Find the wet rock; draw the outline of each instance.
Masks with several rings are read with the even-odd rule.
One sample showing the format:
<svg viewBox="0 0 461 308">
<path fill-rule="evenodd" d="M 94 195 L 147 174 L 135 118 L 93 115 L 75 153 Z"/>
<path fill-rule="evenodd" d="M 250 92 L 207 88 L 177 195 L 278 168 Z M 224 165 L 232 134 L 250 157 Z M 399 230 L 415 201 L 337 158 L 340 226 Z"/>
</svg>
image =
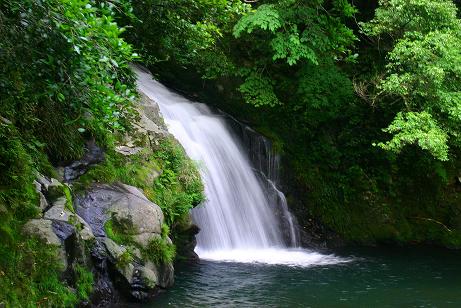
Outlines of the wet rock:
<svg viewBox="0 0 461 308">
<path fill-rule="evenodd" d="M 94 269 L 94 276 L 95 280 L 93 293 L 91 296 L 91 307 L 106 307 L 110 306 L 110 304 L 118 301 L 119 297 L 118 293 L 115 288 L 110 277 L 108 262 L 110 262 L 108 258 L 108 254 L 102 239 L 97 239 L 92 246 L 91 251 L 91 255 L 93 263 Z"/>
<path fill-rule="evenodd" d="M 174 241 L 176 243 L 177 251 L 177 255 L 180 256 L 183 261 L 191 263 L 195 263 L 199 261 L 199 257 L 194 250 L 197 244 L 196 236 L 200 230 L 198 226 L 193 223 L 191 215 L 189 215 L 187 219 L 182 222 L 181 224 L 176 226 L 174 234 L 175 234 Z"/>
<path fill-rule="evenodd" d="M 95 239 L 95 237 L 88 223 L 79 216 L 77 215 L 75 215 L 77 225 L 78 233 L 83 240 L 86 241 L 91 241 Z"/>
<path fill-rule="evenodd" d="M 46 210 L 49 206 L 49 205 L 45 197 L 42 192 L 38 192 L 39 196 L 39 208 L 40 208 L 42 212 Z"/>
<path fill-rule="evenodd" d="M 64 175 L 63 173 L 64 182 L 69 182 L 74 180 L 86 173 L 90 166 L 103 162 L 105 157 L 104 152 L 101 148 L 97 146 L 94 140 L 91 140 L 86 143 L 85 149 L 85 153 L 82 159 L 75 161 L 68 166 L 64 167 Z"/>
<path fill-rule="evenodd" d="M 53 231 L 58 237 L 61 241 L 62 242 L 63 242 L 69 238 L 70 236 L 75 235 L 76 231 L 75 227 L 72 225 L 64 221 L 52 221 L 52 225 Z"/>
<path fill-rule="evenodd" d="M 40 185 L 40 189 L 41 191 L 46 190 L 48 189 L 48 185 L 52 184 L 51 183 L 51 182 L 48 178 L 43 175 L 39 173 L 37 175 L 36 183 L 37 181 Z"/>
<path fill-rule="evenodd" d="M 145 268 L 150 270 L 151 271 L 155 274 L 157 278 L 156 283 L 159 286 L 163 288 L 168 288 L 174 285 L 174 269 L 173 264 L 169 263 L 161 264 L 155 264 L 150 261 L 148 261 L 145 266 Z"/>
</svg>

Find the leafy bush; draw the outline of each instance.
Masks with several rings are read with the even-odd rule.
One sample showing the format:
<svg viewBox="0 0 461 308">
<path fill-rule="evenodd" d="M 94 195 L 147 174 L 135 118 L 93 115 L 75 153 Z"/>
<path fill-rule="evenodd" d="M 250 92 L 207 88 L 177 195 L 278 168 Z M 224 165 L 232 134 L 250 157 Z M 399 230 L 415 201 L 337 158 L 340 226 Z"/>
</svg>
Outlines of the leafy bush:
<svg viewBox="0 0 461 308">
<path fill-rule="evenodd" d="M 33 0 L 25 1 L 7 1 L 1 3 L 0 20 L 1 26 L 0 37 L 2 52 L 0 56 L 0 98 L 2 102 L 1 114 L 15 125 L 24 137 L 36 137 L 39 145 L 44 147 L 48 154 L 55 160 L 78 158 L 82 154 L 83 136 L 82 132 L 86 130 L 103 140 L 108 131 L 123 130 L 129 127 L 129 122 L 133 115 L 132 103 L 136 97 L 134 79 L 128 65 L 134 58 L 131 47 L 120 38 L 122 31 L 113 20 L 113 13 L 106 2 L 97 3 L 92 1 L 58 0 L 44 2 Z"/>
</svg>

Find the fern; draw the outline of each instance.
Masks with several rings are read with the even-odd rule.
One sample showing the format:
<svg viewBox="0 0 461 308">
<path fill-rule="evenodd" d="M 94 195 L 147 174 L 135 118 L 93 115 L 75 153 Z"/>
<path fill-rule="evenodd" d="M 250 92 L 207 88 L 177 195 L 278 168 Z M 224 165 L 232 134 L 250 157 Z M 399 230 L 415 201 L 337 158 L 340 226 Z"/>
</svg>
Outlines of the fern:
<svg viewBox="0 0 461 308">
<path fill-rule="evenodd" d="M 236 24 L 234 28 L 233 33 L 236 38 L 239 38 L 244 32 L 248 33 L 252 33 L 256 29 L 268 30 L 273 33 L 278 29 L 282 27 L 283 24 L 278 12 L 274 5 L 261 5 L 258 9 L 249 14 L 245 16 Z"/>
<path fill-rule="evenodd" d="M 297 63 L 301 59 L 306 59 L 310 62 L 314 64 L 318 64 L 316 53 L 300 39 L 299 33 L 297 31 L 296 26 L 294 26 L 292 31 L 288 33 L 284 32 L 277 33 L 275 37 L 271 42 L 272 47 L 274 51 L 273 60 L 282 59 L 286 59 L 287 63 L 291 66 Z"/>
<path fill-rule="evenodd" d="M 281 104 L 274 92 L 273 85 L 273 80 L 268 77 L 262 76 L 254 72 L 250 72 L 246 78 L 243 84 L 240 85 L 239 90 L 243 95 L 246 102 L 256 107 L 267 106 L 273 107 Z"/>
</svg>

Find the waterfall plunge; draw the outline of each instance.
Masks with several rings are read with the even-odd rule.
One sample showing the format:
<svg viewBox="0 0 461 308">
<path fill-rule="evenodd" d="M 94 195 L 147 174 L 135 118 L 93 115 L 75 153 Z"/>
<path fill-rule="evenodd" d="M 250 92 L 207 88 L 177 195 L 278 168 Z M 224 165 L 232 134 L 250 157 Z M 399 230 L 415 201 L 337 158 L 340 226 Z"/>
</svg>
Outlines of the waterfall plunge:
<svg viewBox="0 0 461 308">
<path fill-rule="evenodd" d="M 135 68 L 138 79 L 138 86 L 141 91 L 157 102 L 170 132 L 177 138 L 191 158 L 199 163 L 201 174 L 205 187 L 206 201 L 192 211 L 193 218 L 201 230 L 197 236 L 197 246 L 196 251 L 200 258 L 212 260 L 242 262 L 258 262 L 270 264 L 283 264 L 305 266 L 342 262 L 336 257 L 323 255 L 307 250 L 293 247 L 289 248 L 282 236 L 282 228 L 287 227 L 275 215 L 276 210 L 283 212 L 288 221 L 290 246 L 296 245 L 295 230 L 283 195 L 276 187 L 274 181 L 269 181 L 278 197 L 274 199 L 253 170 L 248 156 L 230 132 L 223 117 L 211 111 L 206 105 L 192 102 L 181 96 L 172 92 L 152 78 L 150 74 Z M 283 208 L 275 209 L 280 203 Z"/>
</svg>

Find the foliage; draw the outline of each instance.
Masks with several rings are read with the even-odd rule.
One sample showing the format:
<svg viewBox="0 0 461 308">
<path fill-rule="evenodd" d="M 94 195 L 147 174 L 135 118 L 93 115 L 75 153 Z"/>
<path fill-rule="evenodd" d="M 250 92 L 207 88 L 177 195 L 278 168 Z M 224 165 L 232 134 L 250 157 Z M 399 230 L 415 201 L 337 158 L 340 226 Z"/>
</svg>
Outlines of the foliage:
<svg viewBox="0 0 461 308">
<path fill-rule="evenodd" d="M 76 280 L 76 287 L 77 295 L 80 300 L 88 300 L 93 290 L 94 278 L 92 272 L 88 270 L 84 267 L 80 265 L 77 264 L 74 269 L 74 270 L 76 277 L 75 282 Z"/>
<path fill-rule="evenodd" d="M 4 237 L 0 242 L 0 286 L 2 290 L 0 293 L 0 303 L 4 303 L 8 307 L 21 307 L 44 306 L 52 307 L 63 306 L 71 306 L 78 301 L 78 296 L 59 279 L 61 271 L 60 264 L 57 258 L 57 251 L 55 247 L 44 246 L 41 241 L 34 239 L 26 239 L 19 234 L 18 226 L 14 226 L 12 232 L 13 237 L 6 244 Z"/>
<path fill-rule="evenodd" d="M 113 132 L 129 130 L 131 119 L 136 115 L 131 105 L 136 97 L 134 80 L 128 64 L 135 59 L 130 46 L 120 36 L 123 31 L 114 21 L 114 6 L 105 1 L 81 0 L 53 0 L 47 1 L 29 0 L 23 1 L 9 0 L 0 2 L 0 215 L 1 283 L 0 301 L 9 306 L 48 306 L 53 307 L 72 306 L 89 294 L 89 276 L 80 271 L 75 291 L 59 279 L 61 272 L 57 265 L 55 248 L 46 246 L 33 239 L 24 238 L 20 233 L 24 222 L 38 215 L 38 199 L 33 182 L 37 171 L 51 176 L 55 172 L 50 164 L 78 158 L 83 154 L 83 145 L 86 138 L 95 138 L 104 146 L 110 146 Z M 70 191 L 65 190 L 66 196 L 70 202 Z M 69 201 L 66 206 L 71 209 Z"/>
<path fill-rule="evenodd" d="M 168 225 L 173 226 L 176 220 L 188 214 L 190 210 L 204 200 L 203 187 L 197 168 L 194 163 L 187 158 L 184 151 L 180 145 L 172 139 L 167 139 L 162 141 L 154 155 L 157 158 L 162 169 L 162 174 L 154 181 L 154 201 L 161 207 Z"/>
<path fill-rule="evenodd" d="M 121 130 L 129 127 L 129 120 L 133 117 L 132 103 L 135 98 L 133 76 L 127 64 L 134 59 L 130 46 L 119 37 L 122 31 L 113 20 L 113 12 L 105 7 L 107 2 L 98 3 L 88 0 L 83 1 L 59 0 L 44 3 L 40 1 L 3 1 L 1 8 L 1 33 L 2 51 L 0 55 L 2 116 L 12 121 L 25 137 L 36 136 L 36 141 L 32 140 L 38 147 L 43 147 L 54 160 L 77 158 L 82 154 L 83 137 L 82 133 L 86 130 L 94 134 L 101 140 L 108 131 Z"/>
<path fill-rule="evenodd" d="M 388 142 L 378 144 L 384 149 L 393 151 L 399 153 L 406 144 L 412 144 L 417 143 L 419 147 L 430 152 L 435 157 L 441 160 L 448 160 L 447 134 L 437 126 L 437 122 L 434 121 L 429 113 L 425 112 L 419 113 L 408 112 L 404 114 L 400 113 L 396 116 L 393 123 L 384 131 L 395 134 L 392 140 Z"/>
<path fill-rule="evenodd" d="M 375 1 L 354 1 L 355 8 L 347 1 L 281 1 L 259 0 L 236 22 L 223 29 L 216 49 L 200 54 L 192 62 L 184 61 L 179 65 L 171 60 L 151 66 L 171 86 L 220 108 L 248 123 L 275 141 L 283 155 L 283 174 L 288 185 L 287 197 L 302 226 L 311 231 L 312 221 L 319 221 L 326 229 L 338 233 L 345 239 L 366 244 L 391 241 L 401 243 L 430 242 L 452 247 L 460 247 L 459 171 L 459 124 L 457 116 L 459 77 L 459 30 L 456 7 L 449 0 L 391 0 Z M 217 72 L 214 80 L 198 80 L 204 69 L 200 67 L 211 54 L 227 68 Z"/>
<path fill-rule="evenodd" d="M 173 262 L 176 254 L 176 247 L 165 239 L 161 238 L 155 238 L 150 240 L 147 246 L 143 251 L 144 256 L 149 259 L 156 264 L 165 264 Z"/>
<path fill-rule="evenodd" d="M 386 131 L 394 134 L 392 140 L 386 144 L 382 144 L 382 148 L 399 151 L 407 144 L 417 143 L 421 148 L 427 150 L 436 158 L 442 160 L 449 160 L 448 151 L 450 146 L 459 148 L 460 144 L 459 128 L 461 123 L 460 85 L 461 59 L 461 21 L 457 17 L 457 10 L 455 4 L 449 0 L 413 1 L 395 0 L 391 1 L 381 1 L 381 6 L 377 9 L 375 18 L 369 23 L 364 25 L 364 29 L 371 35 L 391 34 L 395 43 L 388 55 L 388 63 L 386 67 L 386 75 L 381 82 L 380 87 L 383 94 L 391 95 L 403 101 L 403 107 Z"/>
<path fill-rule="evenodd" d="M 128 39 L 140 49 L 145 60 L 149 65 L 158 64 L 165 61 L 178 63 L 180 65 L 187 65 L 193 62 L 205 77 L 215 77 L 231 70 L 232 65 L 223 51 L 228 47 L 224 47 L 223 37 L 230 32 L 234 22 L 250 8 L 239 0 L 149 0 L 147 1 L 132 1 L 133 11 L 139 21 L 134 23 L 134 31 L 128 33 Z"/>
<path fill-rule="evenodd" d="M 235 25 L 233 33 L 248 50 L 237 61 L 245 64 L 239 66 L 238 75 L 245 79 L 239 88 L 246 102 L 258 107 L 265 106 L 275 107 L 285 101 L 284 89 L 272 87 L 276 83 L 280 83 L 285 87 L 287 82 L 293 81 L 287 73 L 288 70 L 295 74 L 310 64 L 316 65 L 326 62 L 352 59 L 349 48 L 355 39 L 353 32 L 343 23 L 341 19 L 353 16 L 355 9 L 346 1 L 334 1 L 329 12 L 322 7 L 323 1 L 272 1 L 275 3 L 263 4 L 245 16 Z"/>
</svg>

